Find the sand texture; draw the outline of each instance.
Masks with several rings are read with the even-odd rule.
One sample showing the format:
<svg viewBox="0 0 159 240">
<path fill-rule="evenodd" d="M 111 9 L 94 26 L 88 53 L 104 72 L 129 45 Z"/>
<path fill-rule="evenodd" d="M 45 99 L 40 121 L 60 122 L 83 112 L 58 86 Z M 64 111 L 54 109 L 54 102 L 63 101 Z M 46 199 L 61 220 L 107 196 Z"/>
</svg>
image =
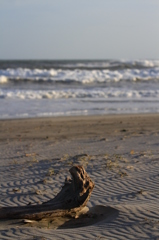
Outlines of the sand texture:
<svg viewBox="0 0 159 240">
<path fill-rule="evenodd" d="M 113 240 L 120 239 L 155 239 L 159 239 L 159 115 L 156 114 L 152 115 L 129 115 L 107 116 L 74 117 L 12 120 L 0 120 L 0 207 L 9 206 L 18 206 L 30 204 L 38 204 L 51 199 L 60 191 L 65 179 L 69 174 L 68 170 L 74 165 L 83 165 L 95 184 L 95 188 L 87 205 L 91 212 L 81 223 L 79 219 L 55 219 L 51 221 L 43 221 L 32 224 L 26 223 L 22 220 L 0 220 L 0 239 L 23 239 L 27 240 L 64 239 L 92 239 L 90 240 L 109 239 Z"/>
</svg>

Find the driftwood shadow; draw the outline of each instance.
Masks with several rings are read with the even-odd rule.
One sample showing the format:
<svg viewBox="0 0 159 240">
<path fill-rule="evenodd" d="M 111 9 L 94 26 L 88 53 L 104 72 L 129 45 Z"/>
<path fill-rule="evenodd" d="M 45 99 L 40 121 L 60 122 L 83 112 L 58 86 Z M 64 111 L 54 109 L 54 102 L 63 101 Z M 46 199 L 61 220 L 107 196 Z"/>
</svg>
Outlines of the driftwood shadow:
<svg viewBox="0 0 159 240">
<path fill-rule="evenodd" d="M 76 228 L 85 227 L 96 224 L 100 224 L 100 222 L 109 223 L 113 221 L 118 217 L 119 213 L 120 212 L 116 209 L 108 206 L 98 205 L 88 209 L 87 206 L 85 211 L 84 209 L 83 213 L 81 212 L 79 216 L 73 217 L 68 216 L 70 217 L 65 216 L 63 217 L 49 218 L 43 219 L 39 221 L 32 221 L 27 220 L 21 224 L 26 227 L 33 227 L 49 229 L 63 229 Z"/>
<path fill-rule="evenodd" d="M 93 225 L 99 223 L 103 221 L 106 222 L 110 222 L 115 220 L 119 214 L 119 212 L 117 209 L 110 207 L 103 206 L 101 205 L 97 205 L 97 206 L 90 208 L 88 212 L 80 216 L 79 218 L 73 219 L 72 218 L 68 221 L 67 221 L 62 225 L 58 227 L 58 229 L 75 228 L 85 227 L 88 226 Z"/>
</svg>

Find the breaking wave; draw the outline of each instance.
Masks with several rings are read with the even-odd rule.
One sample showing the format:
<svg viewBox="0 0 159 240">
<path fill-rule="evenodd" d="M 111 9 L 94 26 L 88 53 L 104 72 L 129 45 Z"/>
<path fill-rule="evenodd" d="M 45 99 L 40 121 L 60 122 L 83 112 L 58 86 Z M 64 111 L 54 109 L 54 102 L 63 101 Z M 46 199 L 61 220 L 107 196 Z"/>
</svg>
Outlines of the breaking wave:
<svg viewBox="0 0 159 240">
<path fill-rule="evenodd" d="M 78 89 L 58 90 L 48 90 L 50 91 L 42 90 L 37 91 L 29 90 L 18 90 L 12 91 L 1 89 L 0 92 L 0 99 L 4 98 L 5 99 L 9 98 L 16 99 L 65 99 L 69 98 L 76 99 L 98 99 L 136 99 L 140 100 L 149 99 L 159 100 L 159 90 L 138 90 L 122 89 L 111 88 L 107 89 L 91 90 L 82 89 Z"/>
<path fill-rule="evenodd" d="M 26 69 L 21 68 L 13 69 L 0 70 L 0 83 L 6 83 L 8 80 L 13 81 L 13 80 L 17 82 L 23 81 L 40 82 L 69 83 L 77 83 L 86 84 L 95 83 L 114 82 L 118 82 L 123 80 L 126 81 L 142 81 L 159 80 L 159 67 L 155 68 L 151 69 L 152 68 L 144 69 L 134 69 L 114 70 L 114 71 L 106 69 L 107 70 L 81 70 L 77 69 L 73 70 L 53 69 L 46 70 L 48 69 L 32 69 L 24 68 Z"/>
</svg>

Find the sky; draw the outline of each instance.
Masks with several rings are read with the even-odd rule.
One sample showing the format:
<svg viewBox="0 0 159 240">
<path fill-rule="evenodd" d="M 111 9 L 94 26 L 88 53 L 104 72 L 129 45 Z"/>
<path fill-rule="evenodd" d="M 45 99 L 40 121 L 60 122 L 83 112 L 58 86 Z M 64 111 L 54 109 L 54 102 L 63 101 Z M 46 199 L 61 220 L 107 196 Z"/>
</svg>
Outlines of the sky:
<svg viewBox="0 0 159 240">
<path fill-rule="evenodd" d="M 159 59 L 159 0 L 0 0 L 0 59 Z"/>
</svg>

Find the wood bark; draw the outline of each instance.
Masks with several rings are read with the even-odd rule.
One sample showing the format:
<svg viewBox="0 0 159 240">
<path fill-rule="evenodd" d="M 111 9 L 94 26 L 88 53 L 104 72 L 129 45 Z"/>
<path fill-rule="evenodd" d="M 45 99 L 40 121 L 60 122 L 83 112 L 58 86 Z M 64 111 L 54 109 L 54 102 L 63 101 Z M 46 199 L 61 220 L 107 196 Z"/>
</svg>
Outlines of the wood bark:
<svg viewBox="0 0 159 240">
<path fill-rule="evenodd" d="M 73 166 L 69 171 L 72 176 L 72 179 L 66 179 L 64 185 L 61 190 L 54 199 L 51 199 L 50 201 L 37 205 L 18 206 L 14 207 L 4 207 L 0 208 L 0 219 L 22 219 L 39 220 L 45 218 L 51 217 L 66 216 L 70 216 L 75 217 L 78 212 L 82 210 L 86 205 L 94 188 L 94 184 L 83 167 L 81 166 Z"/>
</svg>

